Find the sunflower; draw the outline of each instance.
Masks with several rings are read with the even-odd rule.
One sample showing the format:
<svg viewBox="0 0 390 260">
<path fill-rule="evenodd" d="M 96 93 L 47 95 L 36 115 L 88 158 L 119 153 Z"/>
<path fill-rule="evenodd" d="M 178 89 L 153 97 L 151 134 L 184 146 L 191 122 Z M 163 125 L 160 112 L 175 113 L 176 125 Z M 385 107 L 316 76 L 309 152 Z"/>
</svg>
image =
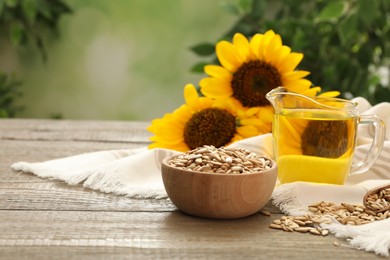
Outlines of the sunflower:
<svg viewBox="0 0 390 260">
<path fill-rule="evenodd" d="M 236 104 L 245 107 L 262 107 L 269 106 L 269 102 L 265 97 L 266 93 L 277 87 L 282 86 L 294 92 L 310 96 L 314 96 L 322 89 L 318 87 L 311 88 L 312 83 L 304 77 L 310 74 L 308 71 L 296 70 L 296 68 L 303 58 L 303 54 L 294 52 L 287 46 L 283 45 L 281 36 L 270 30 L 263 34 L 256 34 L 249 40 L 242 34 L 236 33 L 233 38 L 233 42 L 223 41 L 218 42 L 216 46 L 216 53 L 221 66 L 217 65 L 208 65 L 204 68 L 209 77 L 205 78 L 200 81 L 201 92 L 206 96 L 214 98 L 232 98 L 238 102 Z"/>
<path fill-rule="evenodd" d="M 265 126 L 262 121 L 256 118 L 257 109 L 241 111 L 237 109 L 229 100 L 223 99 L 214 100 L 208 97 L 199 97 L 197 90 L 192 84 L 187 84 L 184 88 L 184 94 L 185 104 L 176 109 L 173 113 L 167 113 L 161 118 L 153 120 L 148 128 L 149 131 L 155 135 L 150 138 L 152 142 L 148 148 L 165 148 L 184 152 L 203 145 L 213 145 L 217 148 L 245 138 L 265 133 L 270 131 L 267 125 Z"/>
</svg>

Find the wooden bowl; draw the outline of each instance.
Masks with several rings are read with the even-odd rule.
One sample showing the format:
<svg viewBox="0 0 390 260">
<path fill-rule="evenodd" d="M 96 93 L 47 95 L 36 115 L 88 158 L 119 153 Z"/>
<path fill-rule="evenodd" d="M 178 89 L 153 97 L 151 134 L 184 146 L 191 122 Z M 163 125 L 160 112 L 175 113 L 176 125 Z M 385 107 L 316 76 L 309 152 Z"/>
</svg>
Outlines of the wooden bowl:
<svg viewBox="0 0 390 260">
<path fill-rule="evenodd" d="M 258 173 L 236 174 L 227 174 L 199 172 L 181 169 L 166 164 L 173 157 L 168 157 L 163 160 L 162 167 L 162 175 L 164 186 L 169 197 L 175 206 L 182 211 L 190 215 L 208 218 L 219 219 L 230 219 L 246 217 L 259 211 L 269 200 L 275 187 L 277 176 L 277 167 L 275 161 L 272 161 L 272 168 Z"/>
</svg>

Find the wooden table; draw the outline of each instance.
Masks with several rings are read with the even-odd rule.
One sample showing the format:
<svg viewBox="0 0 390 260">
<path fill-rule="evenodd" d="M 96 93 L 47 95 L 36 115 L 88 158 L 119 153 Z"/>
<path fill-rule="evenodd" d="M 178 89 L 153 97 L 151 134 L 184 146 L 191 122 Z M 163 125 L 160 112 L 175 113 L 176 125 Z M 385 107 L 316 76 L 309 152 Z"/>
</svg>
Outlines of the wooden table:
<svg viewBox="0 0 390 260">
<path fill-rule="evenodd" d="M 284 232 L 271 229 L 267 226 L 275 219 L 281 217 L 280 211 L 270 203 L 264 209 L 272 213 L 269 217 L 259 214 L 236 220 L 214 220 L 192 217 L 182 213 L 167 199 L 135 199 L 92 191 L 79 186 L 69 186 L 60 181 L 39 178 L 30 174 L 14 172 L 10 167 L 13 162 L 20 161 L 34 162 L 99 150 L 142 147 L 147 145 L 149 134 L 145 129 L 148 124 L 143 122 L 42 120 L 1 119 L 0 125 L 0 259 L 42 259 L 97 258 L 108 259 L 112 258 L 151 259 L 161 258 L 208 259 L 252 258 L 259 259 L 360 259 L 380 258 L 372 254 L 343 246 L 335 247 L 332 242 L 347 243 L 330 235 L 324 237 L 307 234 Z"/>
</svg>

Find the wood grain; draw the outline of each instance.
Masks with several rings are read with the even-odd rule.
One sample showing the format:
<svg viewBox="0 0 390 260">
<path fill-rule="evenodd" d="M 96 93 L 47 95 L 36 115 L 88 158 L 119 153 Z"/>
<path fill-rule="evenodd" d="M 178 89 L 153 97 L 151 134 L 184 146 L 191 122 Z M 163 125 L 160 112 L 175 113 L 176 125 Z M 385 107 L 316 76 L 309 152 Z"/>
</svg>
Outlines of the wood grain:
<svg viewBox="0 0 390 260">
<path fill-rule="evenodd" d="M 60 121 L 50 120 L 19 120 L 0 119 L 0 259 L 115 259 L 119 258 L 142 259 L 230 259 L 234 258 L 269 259 L 377 259 L 374 254 L 343 247 L 333 247 L 333 241 L 345 243 L 331 235 L 324 237 L 306 234 L 282 232 L 268 228 L 269 223 L 283 215 L 269 202 L 264 208 L 273 214 L 269 217 L 257 213 L 249 217 L 235 220 L 214 220 L 189 216 L 181 212 L 167 199 L 133 199 L 89 190 L 80 186 L 69 186 L 60 181 L 42 179 L 30 174 L 20 174 L 11 170 L 10 165 L 17 161 L 40 161 L 100 150 L 143 147 L 147 145 L 150 134 L 144 130 L 149 123 L 139 122 Z"/>
</svg>

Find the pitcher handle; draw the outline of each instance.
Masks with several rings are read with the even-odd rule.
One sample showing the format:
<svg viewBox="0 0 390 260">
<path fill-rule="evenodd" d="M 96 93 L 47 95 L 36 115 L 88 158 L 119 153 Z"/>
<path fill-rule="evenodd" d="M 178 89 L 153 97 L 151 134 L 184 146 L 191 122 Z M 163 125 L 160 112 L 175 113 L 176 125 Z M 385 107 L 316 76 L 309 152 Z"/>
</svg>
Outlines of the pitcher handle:
<svg viewBox="0 0 390 260">
<path fill-rule="evenodd" d="M 383 121 L 378 117 L 374 115 L 360 115 L 358 120 L 358 124 L 365 125 L 370 125 L 374 127 L 374 134 L 372 142 L 369 150 L 364 158 L 360 162 L 352 163 L 351 170 L 351 174 L 357 174 L 362 173 L 368 170 L 375 162 L 379 156 L 383 147 L 385 138 L 385 125 Z"/>
</svg>

